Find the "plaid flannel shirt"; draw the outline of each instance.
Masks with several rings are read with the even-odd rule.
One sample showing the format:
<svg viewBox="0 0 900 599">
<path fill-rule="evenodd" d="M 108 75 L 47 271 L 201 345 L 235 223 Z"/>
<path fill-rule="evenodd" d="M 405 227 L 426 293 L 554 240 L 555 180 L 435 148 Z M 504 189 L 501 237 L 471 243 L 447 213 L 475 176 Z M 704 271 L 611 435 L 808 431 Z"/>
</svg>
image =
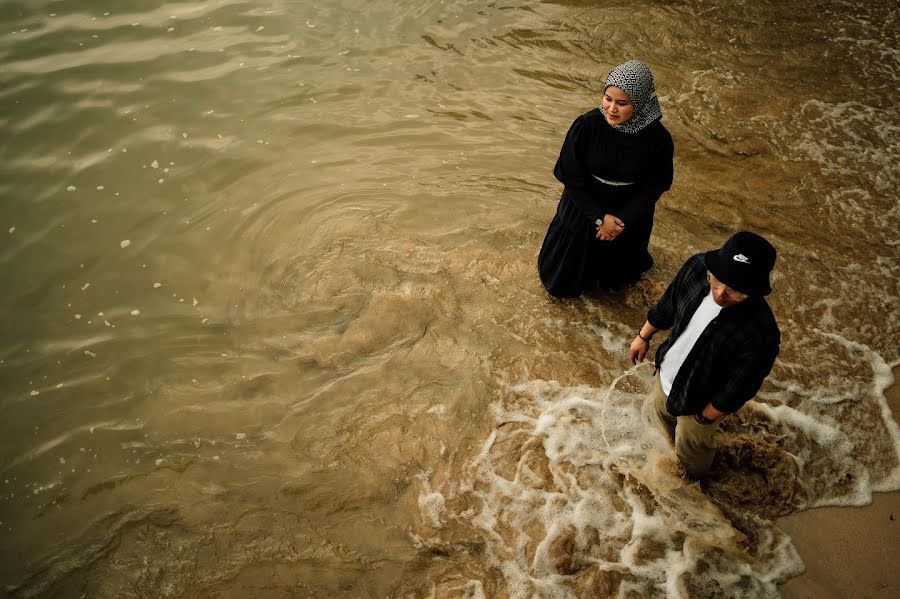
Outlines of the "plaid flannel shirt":
<svg viewBox="0 0 900 599">
<path fill-rule="evenodd" d="M 779 352 L 780 332 L 771 309 L 763 297 L 751 297 L 741 303 L 722 309 L 701 334 L 675 377 L 667 402 L 667 410 L 674 416 L 697 414 L 710 402 L 717 409 L 726 413 L 733 413 L 755 396 L 772 367 Z M 703 253 L 692 256 L 687 260 L 656 305 L 649 310 L 647 320 L 658 329 L 672 329 L 670 336 L 656 351 L 656 368 L 661 366 L 668 350 L 686 327 L 703 298 L 711 292 Z"/>
</svg>

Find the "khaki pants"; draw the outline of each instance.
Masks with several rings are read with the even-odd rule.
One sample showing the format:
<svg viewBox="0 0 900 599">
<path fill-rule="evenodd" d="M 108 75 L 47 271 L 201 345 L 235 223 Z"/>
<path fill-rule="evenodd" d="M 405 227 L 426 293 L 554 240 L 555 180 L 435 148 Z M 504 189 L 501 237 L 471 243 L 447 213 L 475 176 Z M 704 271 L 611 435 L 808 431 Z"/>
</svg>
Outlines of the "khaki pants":
<svg viewBox="0 0 900 599">
<path fill-rule="evenodd" d="M 675 453 L 688 475 L 696 479 L 702 478 L 712 463 L 716 450 L 715 433 L 720 423 L 727 415 L 716 419 L 713 423 L 705 425 L 697 422 L 692 415 L 673 417 L 667 410 L 666 405 L 667 397 L 662 390 L 659 373 L 657 373 L 653 390 L 650 397 L 653 402 L 653 416 L 660 427 L 667 432 L 669 437 L 674 443 Z"/>
</svg>

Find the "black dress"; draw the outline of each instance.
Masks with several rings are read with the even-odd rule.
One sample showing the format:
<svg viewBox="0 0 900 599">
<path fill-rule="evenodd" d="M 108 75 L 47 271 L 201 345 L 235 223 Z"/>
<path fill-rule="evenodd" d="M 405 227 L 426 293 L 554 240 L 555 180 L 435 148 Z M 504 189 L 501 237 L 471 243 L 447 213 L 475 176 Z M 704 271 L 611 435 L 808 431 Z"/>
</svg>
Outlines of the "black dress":
<svg viewBox="0 0 900 599">
<path fill-rule="evenodd" d="M 600 109 L 594 109 L 576 119 L 569 129 L 554 170 L 554 176 L 565 185 L 555 216 L 548 229 L 537 261 L 541 282 L 552 296 L 564 298 L 576 297 L 595 284 L 612 288 L 637 281 L 654 263 L 648 251 L 656 201 L 673 183 L 673 144 L 670 134 L 658 120 L 636 133 L 623 133 L 609 125 Z M 618 216 L 626 225 L 613 242 L 596 239 L 596 220 L 607 214 Z M 611 185 L 600 180 L 632 183 L 628 185 Z"/>
</svg>

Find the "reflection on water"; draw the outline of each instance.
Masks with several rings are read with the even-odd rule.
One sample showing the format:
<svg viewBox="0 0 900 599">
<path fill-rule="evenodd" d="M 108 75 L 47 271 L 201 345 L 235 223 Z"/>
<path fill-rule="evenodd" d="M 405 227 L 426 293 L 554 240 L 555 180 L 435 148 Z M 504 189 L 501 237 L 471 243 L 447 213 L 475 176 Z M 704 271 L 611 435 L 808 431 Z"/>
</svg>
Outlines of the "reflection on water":
<svg viewBox="0 0 900 599">
<path fill-rule="evenodd" d="M 0 149 L 2 328 L 0 343 L 0 581 L 9 596 L 534 596 L 769 596 L 801 567 L 790 541 L 768 523 L 778 515 L 815 505 L 864 503 L 873 491 L 900 489 L 900 436 L 883 399 L 900 343 L 897 234 L 897 9 L 888 3 L 750 4 L 689 2 L 642 5 L 626 12 L 602 3 L 478 3 L 465 0 L 290 3 L 221 1 L 176 3 L 12 2 L 0 7 Z M 740 227 L 763 232 L 781 251 L 771 301 L 784 333 L 782 355 L 757 400 L 728 425 L 713 481 L 703 489 L 682 485 L 672 474 L 671 452 L 641 416 L 649 369 L 625 370 L 624 349 L 647 309 L 688 254 L 714 247 Z M 633 289 L 567 302 L 549 301 L 535 276 L 536 252 L 561 190 L 549 172 L 570 120 L 598 102 L 598 82 L 610 67 L 634 56 L 651 64 L 676 148 L 676 184 L 660 203 L 651 248 L 658 265 Z"/>
</svg>

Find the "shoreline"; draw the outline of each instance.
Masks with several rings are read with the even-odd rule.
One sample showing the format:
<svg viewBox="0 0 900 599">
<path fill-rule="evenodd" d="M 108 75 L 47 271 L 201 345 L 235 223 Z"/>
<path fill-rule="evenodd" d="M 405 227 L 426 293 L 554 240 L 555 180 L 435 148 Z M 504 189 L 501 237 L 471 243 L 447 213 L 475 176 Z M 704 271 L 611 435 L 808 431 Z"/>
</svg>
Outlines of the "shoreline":
<svg viewBox="0 0 900 599">
<path fill-rule="evenodd" d="M 778 519 L 775 524 L 791 538 L 807 569 L 803 573 L 780 586 L 783 599 L 813 599 L 832 597 L 856 597 L 877 598 L 900 597 L 900 570 L 896 563 L 896 555 L 900 545 L 900 491 L 884 493 L 875 493 L 871 504 L 860 507 L 827 507 L 810 509 Z M 900 412 L 900 365 L 892 369 L 895 383 L 885 391 L 885 396 L 896 421 Z"/>
</svg>

